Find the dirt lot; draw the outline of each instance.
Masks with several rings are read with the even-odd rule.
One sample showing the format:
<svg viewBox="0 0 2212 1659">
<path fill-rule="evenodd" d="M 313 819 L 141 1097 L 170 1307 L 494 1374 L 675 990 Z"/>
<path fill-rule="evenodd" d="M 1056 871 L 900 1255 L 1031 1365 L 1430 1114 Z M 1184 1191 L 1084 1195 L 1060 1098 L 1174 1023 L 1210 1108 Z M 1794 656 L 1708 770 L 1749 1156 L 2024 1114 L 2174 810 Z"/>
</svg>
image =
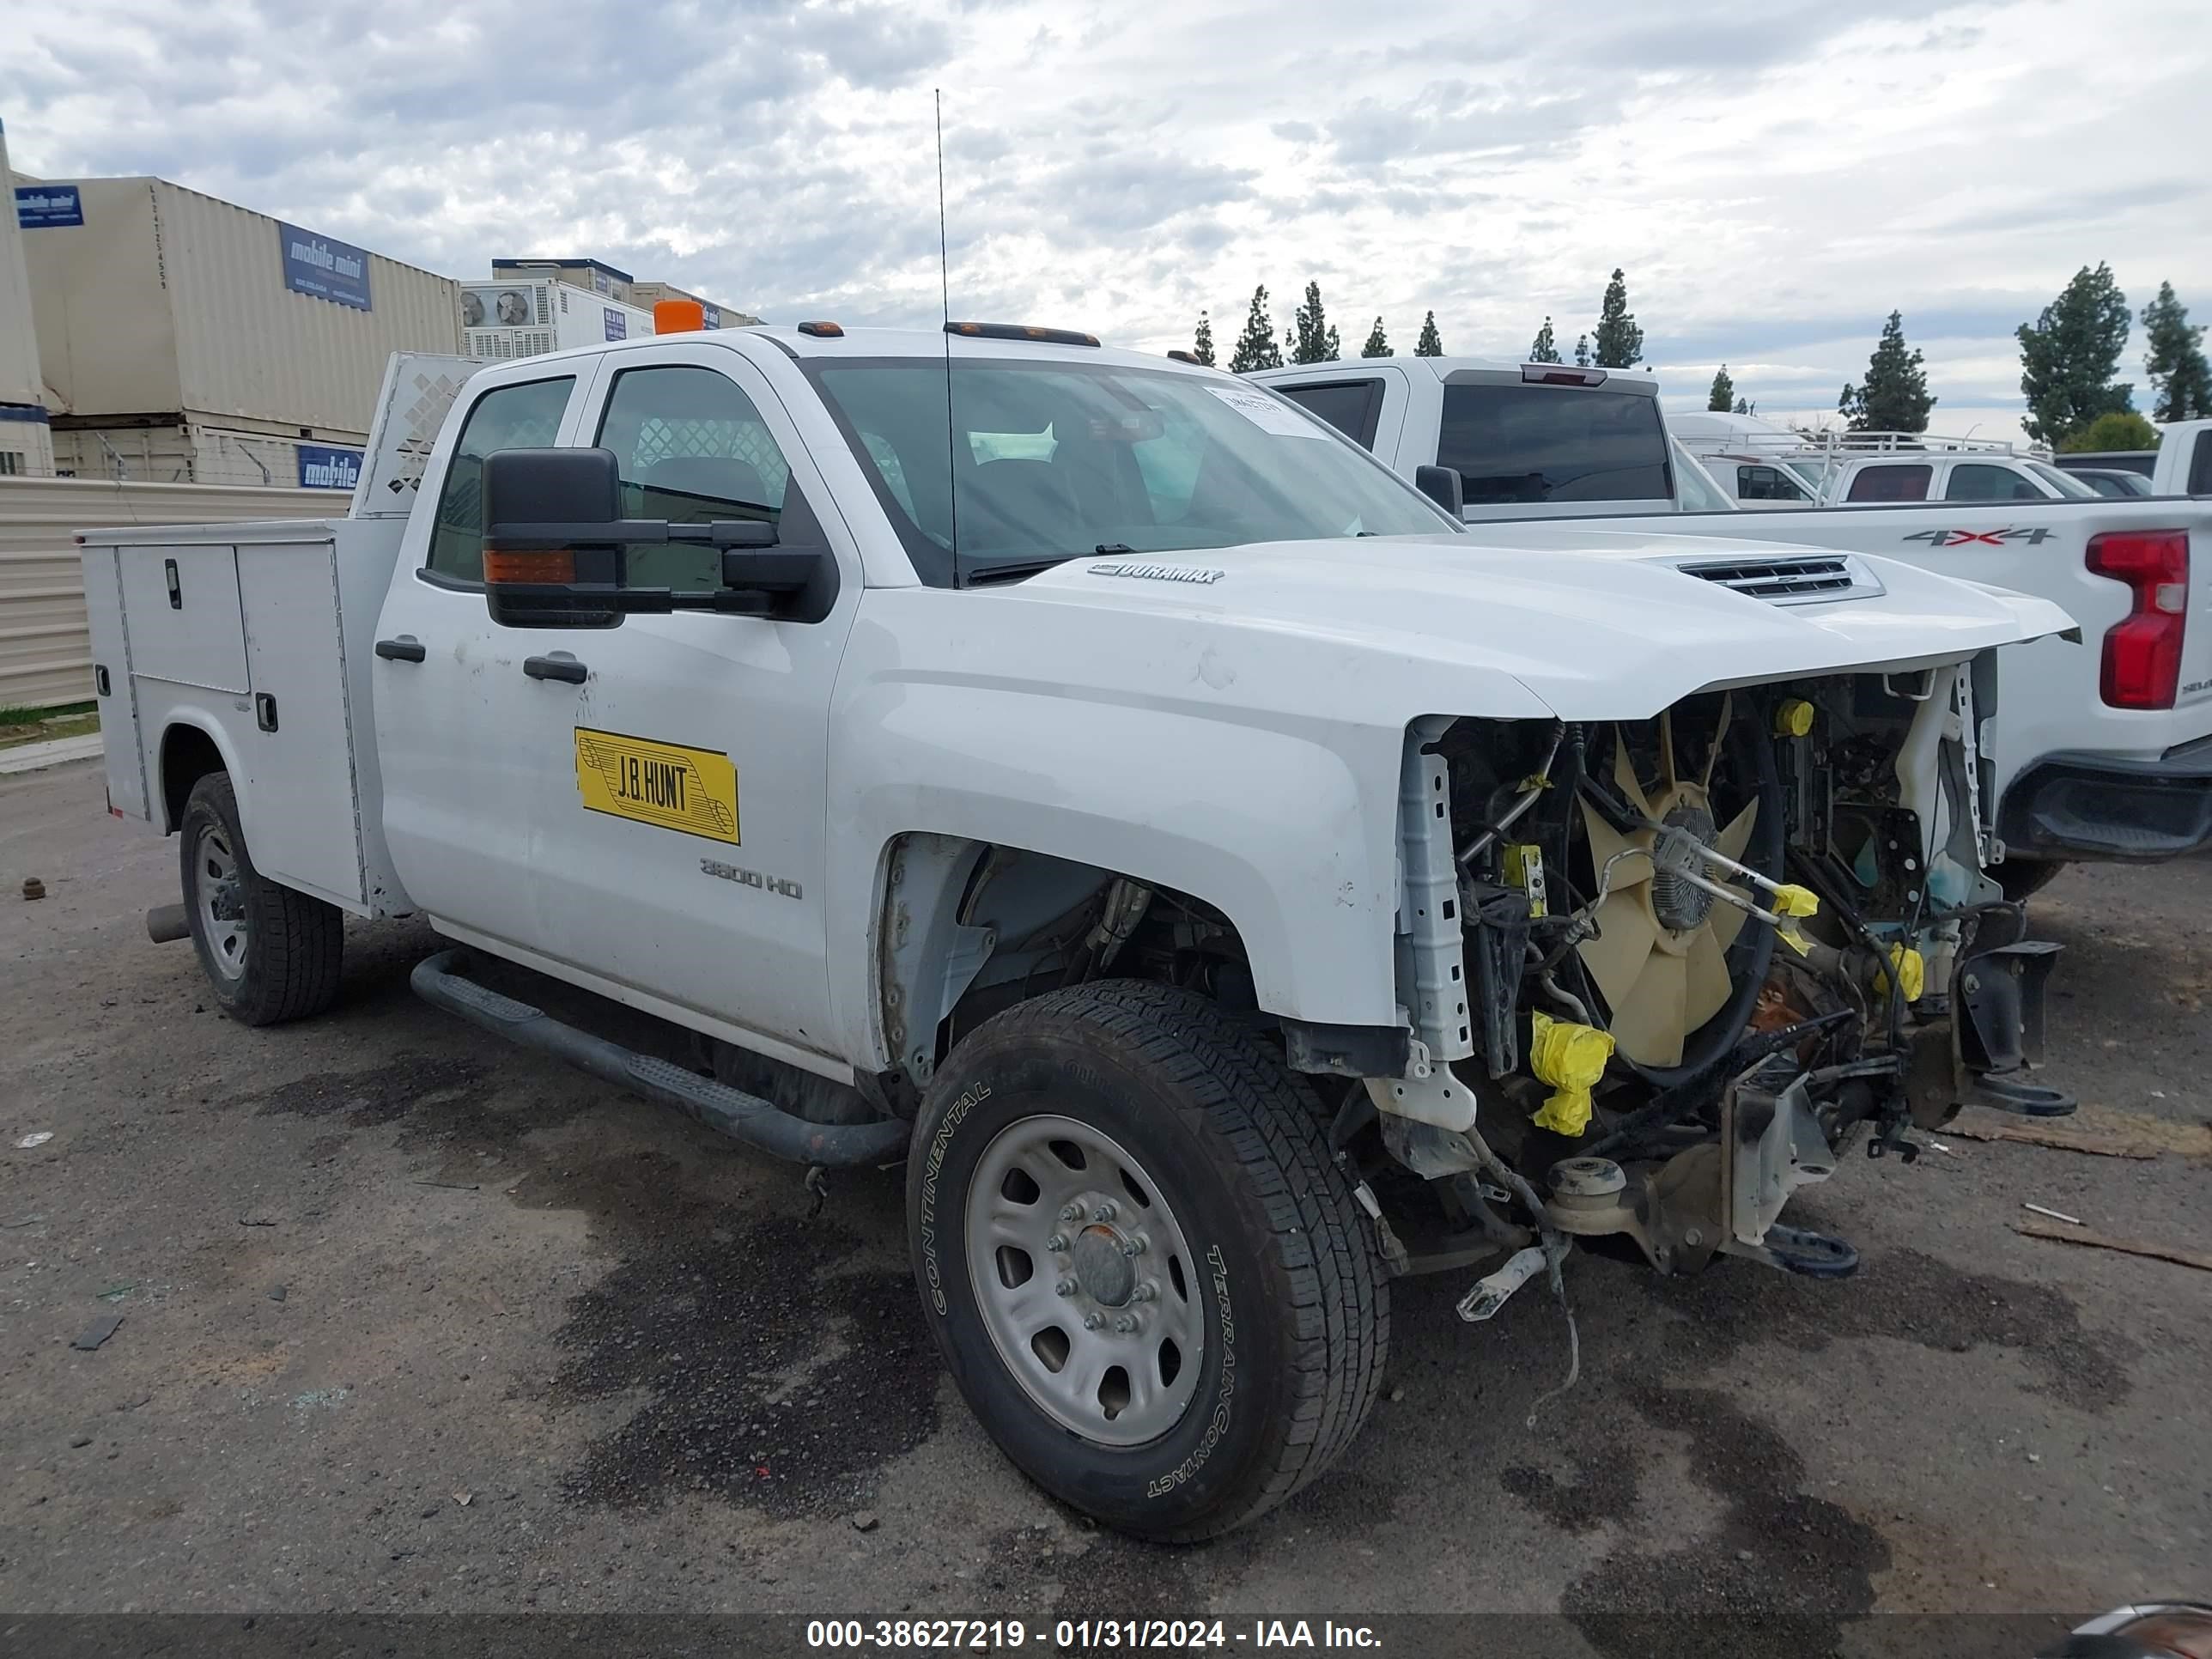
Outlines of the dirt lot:
<svg viewBox="0 0 2212 1659">
<path fill-rule="evenodd" d="M 1346 1463 L 1285 1510 L 1212 1547 L 1155 1552 L 1101 1533 L 1037 1494 L 1000 1461 L 927 1352 L 905 1272 L 897 1179 L 846 1176 L 813 1219 L 799 1173 L 450 1020 L 410 998 L 404 974 L 433 942 L 419 927 L 357 928 L 341 1010 L 305 1025 L 257 1033 L 210 1012 L 189 945 L 147 943 L 143 909 L 175 898 L 174 844 L 104 816 L 96 764 L 0 783 L 0 1588 L 7 1610 L 674 1610 L 1097 1614 L 1513 1611 L 1568 1613 L 1594 1653 L 1643 1651 L 1601 1615 L 1658 1609 L 1796 1617 L 1822 1644 L 1855 1613 L 2101 1609 L 2140 1596 L 2211 1590 L 2212 1274 L 2016 1235 L 2027 1200 L 2130 1235 L 2212 1249 L 2205 1166 L 2172 1155 L 2135 1161 L 1954 1139 L 1913 1168 L 1853 1160 L 1798 1213 L 1862 1247 L 1858 1277 L 1824 1285 L 1733 1263 L 1686 1282 L 1583 1258 L 1570 1269 L 1581 1322 L 1582 1382 L 1523 1426 L 1566 1358 L 1558 1309 L 1534 1290 L 1481 1328 L 1456 1322 L 1457 1278 L 1401 1282 L 1388 1399 Z M 2066 943 L 2053 1011 L 2053 1079 L 2102 1105 L 2201 1123 L 2212 1061 L 2212 862 L 2160 870 L 2069 872 L 2038 904 L 2043 932 Z M 70 1343 L 108 1314 L 123 1322 L 94 1352 Z"/>
</svg>

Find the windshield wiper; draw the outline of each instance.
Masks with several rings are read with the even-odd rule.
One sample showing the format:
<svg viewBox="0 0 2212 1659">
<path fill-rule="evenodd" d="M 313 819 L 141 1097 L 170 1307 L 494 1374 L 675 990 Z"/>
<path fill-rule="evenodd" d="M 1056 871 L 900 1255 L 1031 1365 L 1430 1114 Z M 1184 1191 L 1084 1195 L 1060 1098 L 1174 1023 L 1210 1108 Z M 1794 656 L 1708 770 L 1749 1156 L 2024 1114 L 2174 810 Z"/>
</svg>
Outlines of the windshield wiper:
<svg viewBox="0 0 2212 1659">
<path fill-rule="evenodd" d="M 1133 554 L 1138 550 L 1128 544 L 1121 543 L 1103 543 L 1095 546 L 1093 550 L 1095 555 L 1119 555 Z"/>
</svg>

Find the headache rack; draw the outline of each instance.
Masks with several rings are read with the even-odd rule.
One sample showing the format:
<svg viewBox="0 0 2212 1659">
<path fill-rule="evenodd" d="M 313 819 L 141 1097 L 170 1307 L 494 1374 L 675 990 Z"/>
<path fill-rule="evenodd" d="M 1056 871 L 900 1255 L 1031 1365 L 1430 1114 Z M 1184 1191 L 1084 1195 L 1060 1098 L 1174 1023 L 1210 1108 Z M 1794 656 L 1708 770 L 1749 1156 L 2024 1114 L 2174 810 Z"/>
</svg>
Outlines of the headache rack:
<svg viewBox="0 0 2212 1659">
<path fill-rule="evenodd" d="M 1686 574 L 1772 604 L 1784 605 L 1829 602 L 1850 598 L 1871 598 L 1885 592 L 1881 582 L 1863 562 L 1848 554 L 1817 554 L 1794 557 L 1747 559 L 1707 559 L 1678 562 L 1676 568 Z"/>
</svg>

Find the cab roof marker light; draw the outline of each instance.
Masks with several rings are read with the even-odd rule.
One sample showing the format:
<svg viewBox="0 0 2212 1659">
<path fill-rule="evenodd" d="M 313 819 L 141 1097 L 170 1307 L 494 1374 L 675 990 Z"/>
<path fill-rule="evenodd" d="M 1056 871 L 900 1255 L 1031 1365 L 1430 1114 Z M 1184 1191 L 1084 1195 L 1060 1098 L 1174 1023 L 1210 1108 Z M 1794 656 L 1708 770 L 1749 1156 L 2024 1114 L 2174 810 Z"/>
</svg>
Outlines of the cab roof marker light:
<svg viewBox="0 0 2212 1659">
<path fill-rule="evenodd" d="M 656 337 L 684 332 L 704 331 L 705 324 L 704 307 L 700 301 L 681 299 L 668 299 L 657 301 L 653 309 L 653 331 Z"/>
<path fill-rule="evenodd" d="M 823 338 L 842 338 L 845 331 L 839 323 L 824 320 L 802 321 L 795 326 L 798 332 L 812 337 Z"/>
<path fill-rule="evenodd" d="M 1171 360 L 1195 366 L 1204 366 L 1193 352 L 1179 349 L 1171 349 L 1165 355 Z"/>
<path fill-rule="evenodd" d="M 1101 343 L 1097 337 L 1079 331 L 1022 325 L 947 321 L 944 325 L 945 333 L 968 337 L 1030 342 L 1098 348 Z"/>
</svg>

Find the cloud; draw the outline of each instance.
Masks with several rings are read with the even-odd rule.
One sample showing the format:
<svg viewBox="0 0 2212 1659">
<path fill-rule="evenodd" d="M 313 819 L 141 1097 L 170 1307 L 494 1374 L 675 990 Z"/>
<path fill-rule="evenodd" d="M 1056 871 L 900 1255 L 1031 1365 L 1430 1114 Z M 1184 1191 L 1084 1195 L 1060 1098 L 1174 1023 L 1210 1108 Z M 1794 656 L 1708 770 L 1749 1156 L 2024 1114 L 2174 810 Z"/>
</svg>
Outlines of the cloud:
<svg viewBox="0 0 2212 1659">
<path fill-rule="evenodd" d="M 1746 396 L 1825 404 L 1860 374 L 1887 312 L 1898 307 L 1948 412 L 1970 398 L 2014 403 L 2013 332 L 2081 264 L 2108 259 L 2132 296 L 2169 277 L 2205 313 L 2190 274 L 2212 270 L 2212 184 L 2160 158 L 2203 154 L 2212 136 L 2202 0 L 2107 0 L 2100 37 L 2159 43 L 2149 53 L 2085 52 L 2079 19 L 2036 0 L 1596 0 L 1572 10 L 1526 0 L 1441 15 L 1429 0 L 1369 0 L 1354 23 L 1333 0 L 396 0 L 336 10 L 261 0 L 135 0 L 88 27 L 77 0 L 9 0 L 0 94 L 17 167 L 52 176 L 149 172 L 458 276 L 480 275 L 496 255 L 587 253 L 765 315 L 933 323 L 938 310 L 936 104 L 942 88 L 947 220 L 957 309 L 1077 325 L 1151 349 L 1184 343 L 1201 307 L 1226 337 L 1264 281 L 1282 320 L 1311 278 L 1348 336 L 1376 314 L 1404 341 L 1431 307 L 1453 349 L 1517 358 L 1547 313 L 1564 346 L 1593 325 L 1606 272 L 1622 265 L 1653 363 L 1687 396 L 1727 360 Z M 2160 141 L 2146 149 L 2112 112 L 2155 108 Z"/>
</svg>

